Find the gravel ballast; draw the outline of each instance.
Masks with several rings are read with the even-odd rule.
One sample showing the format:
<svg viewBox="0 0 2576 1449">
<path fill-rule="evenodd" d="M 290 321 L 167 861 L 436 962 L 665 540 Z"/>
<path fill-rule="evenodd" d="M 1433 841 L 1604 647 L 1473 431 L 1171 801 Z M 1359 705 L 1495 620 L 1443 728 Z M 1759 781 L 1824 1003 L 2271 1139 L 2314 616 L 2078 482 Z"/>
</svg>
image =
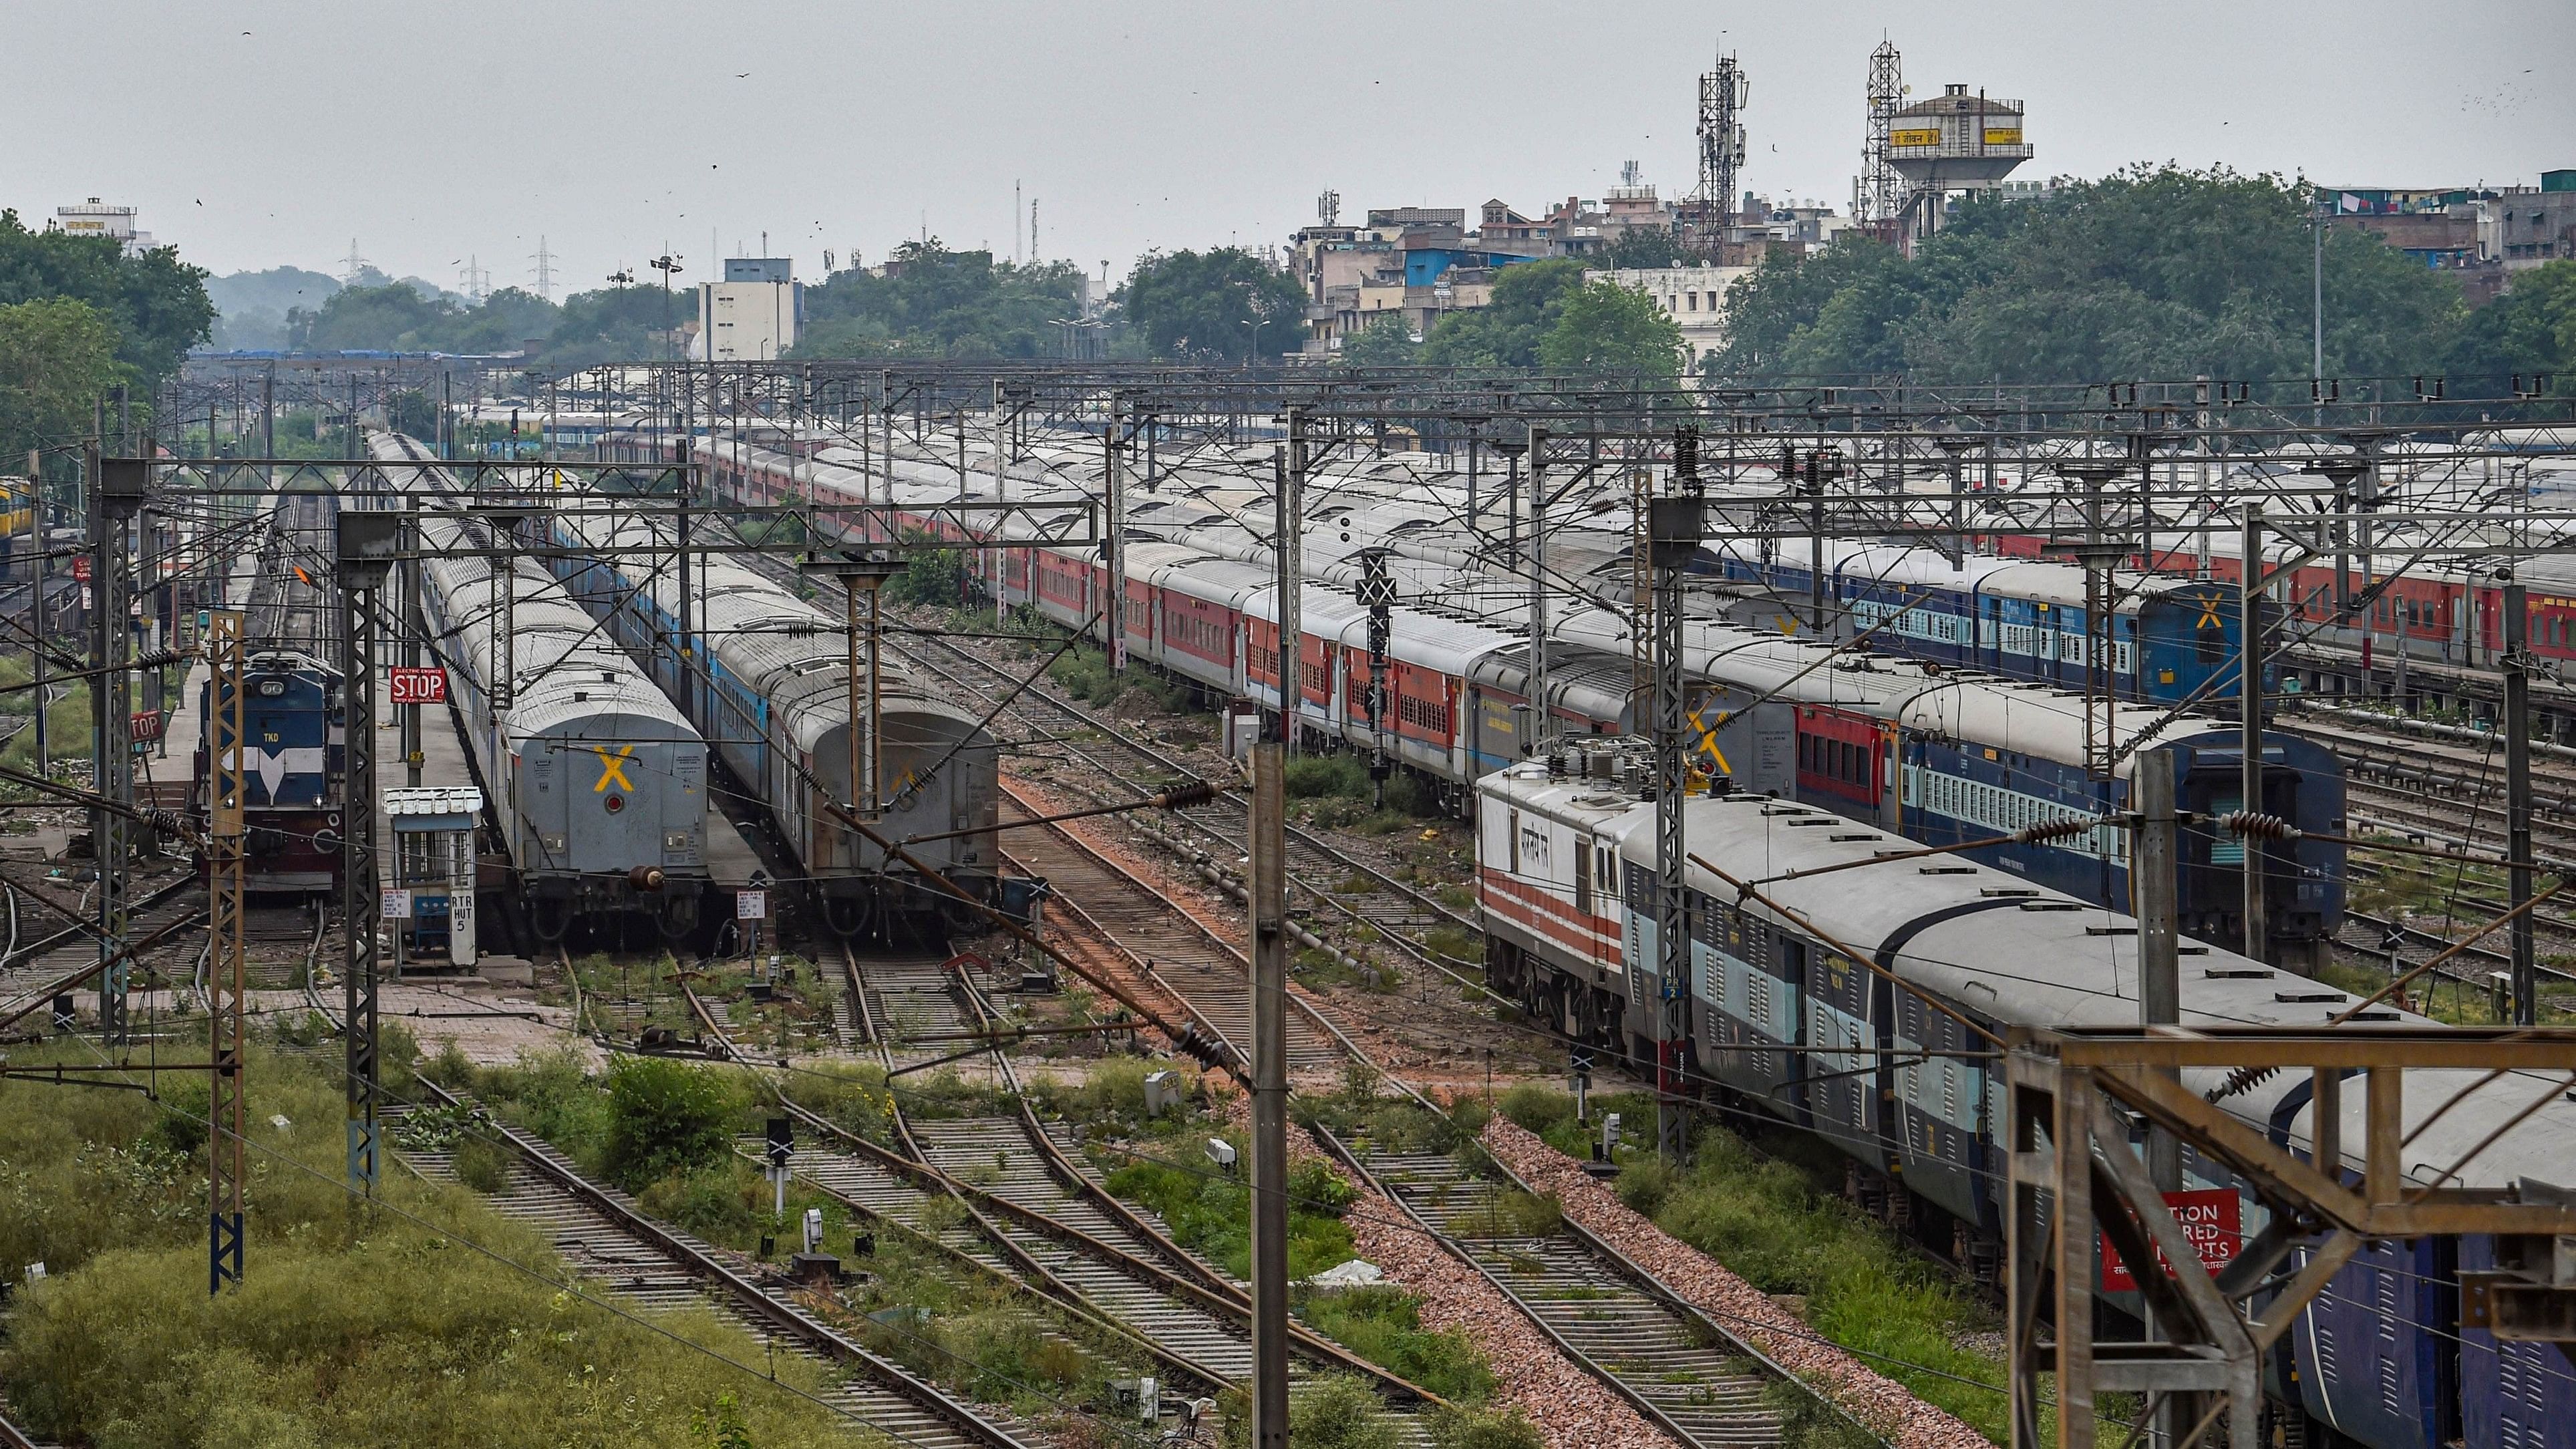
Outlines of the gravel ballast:
<svg viewBox="0 0 2576 1449">
<path fill-rule="evenodd" d="M 1707 1255 L 1683 1243 L 1625 1205 L 1571 1159 L 1508 1119 L 1496 1116 L 1482 1134 L 1487 1148 L 1535 1191 L 1555 1197 L 1564 1214 L 1888 1440 L 1904 1449 L 1991 1449 L 1991 1441 L 1962 1420 L 1922 1400 L 1843 1349 L 1825 1341 L 1769 1297 Z"/>
</svg>

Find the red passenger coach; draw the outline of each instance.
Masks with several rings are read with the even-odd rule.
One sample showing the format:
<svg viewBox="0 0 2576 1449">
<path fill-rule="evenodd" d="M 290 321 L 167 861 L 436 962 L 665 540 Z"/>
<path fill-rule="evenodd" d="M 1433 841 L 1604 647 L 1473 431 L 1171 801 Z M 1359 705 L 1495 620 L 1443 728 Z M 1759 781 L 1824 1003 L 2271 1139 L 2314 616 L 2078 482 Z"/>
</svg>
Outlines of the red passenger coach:
<svg viewBox="0 0 2576 1449">
<path fill-rule="evenodd" d="M 1388 675 L 1393 727 L 1401 737 L 1432 744 L 1446 751 L 1455 746 L 1457 707 L 1461 683 L 1432 669 L 1390 660 Z M 1360 666 L 1365 671 L 1365 659 Z"/>
<path fill-rule="evenodd" d="M 1091 568 L 1081 562 L 1053 552 L 1041 552 L 1038 557 L 1038 600 L 1041 606 L 1049 606 L 1078 623 L 1088 619 L 1090 611 Z"/>
<path fill-rule="evenodd" d="M 1224 606 L 1167 588 L 1161 591 L 1163 646 L 1166 653 L 1194 660 L 1223 675 L 1232 672 L 1235 614 Z"/>
<path fill-rule="evenodd" d="M 1301 636 L 1300 701 L 1324 712 L 1329 720 L 1332 700 L 1335 647 L 1331 641 L 1315 634 Z"/>
<path fill-rule="evenodd" d="M 1801 706 L 1797 712 L 1797 775 L 1801 791 L 1819 790 L 1875 809 L 1882 797 L 1879 782 L 1884 746 L 1878 721 L 1825 708 Z"/>
<path fill-rule="evenodd" d="M 1154 587 L 1147 581 L 1131 575 L 1125 581 L 1125 604 L 1122 620 L 1130 649 L 1151 649 L 1155 643 L 1155 628 Z"/>
<path fill-rule="evenodd" d="M 1279 627 L 1275 622 L 1248 616 L 1244 621 L 1247 634 L 1246 672 L 1248 685 L 1255 687 L 1266 687 L 1276 691 L 1280 686 Z"/>
</svg>

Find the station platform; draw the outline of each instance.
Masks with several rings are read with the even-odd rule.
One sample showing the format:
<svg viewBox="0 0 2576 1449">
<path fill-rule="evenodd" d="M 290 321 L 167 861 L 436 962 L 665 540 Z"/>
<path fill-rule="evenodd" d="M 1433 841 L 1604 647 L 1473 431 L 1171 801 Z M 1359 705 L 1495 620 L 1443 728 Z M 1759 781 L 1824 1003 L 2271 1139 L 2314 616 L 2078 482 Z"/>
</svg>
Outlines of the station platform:
<svg viewBox="0 0 2576 1449">
<path fill-rule="evenodd" d="M 422 786 L 483 788 L 487 806 L 493 797 L 486 783 L 478 779 L 470 762 L 455 710 L 447 704 L 420 706 L 422 762 L 419 782 Z M 402 746 L 402 707 L 391 702 L 386 671 L 381 669 L 373 682 L 376 729 L 375 769 L 377 791 L 410 786 L 412 782 Z M 393 817 L 381 809 L 374 814 L 379 878 L 388 878 L 395 847 Z M 494 885 L 487 867 L 483 885 Z"/>
<path fill-rule="evenodd" d="M 202 739 L 204 723 L 199 704 L 210 675 L 210 666 L 201 657 L 190 667 L 175 697 L 165 701 L 165 717 L 161 739 L 135 762 L 135 799 L 146 808 L 183 809 L 189 805 L 193 786 L 194 760 Z M 245 552 L 237 556 L 227 573 L 224 596 L 227 609 L 245 608 L 256 576 L 256 554 Z"/>
</svg>

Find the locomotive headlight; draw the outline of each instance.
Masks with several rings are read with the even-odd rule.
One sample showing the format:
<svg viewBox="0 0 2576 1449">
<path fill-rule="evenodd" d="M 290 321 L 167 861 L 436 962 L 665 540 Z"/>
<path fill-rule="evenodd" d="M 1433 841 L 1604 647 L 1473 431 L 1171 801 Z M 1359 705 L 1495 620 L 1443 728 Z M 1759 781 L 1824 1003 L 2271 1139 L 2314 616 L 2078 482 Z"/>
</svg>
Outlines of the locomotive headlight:
<svg viewBox="0 0 2576 1449">
<path fill-rule="evenodd" d="M 257 683 L 254 691 L 260 698 L 281 698 L 287 691 L 286 680 L 275 678 L 262 678 Z"/>
</svg>

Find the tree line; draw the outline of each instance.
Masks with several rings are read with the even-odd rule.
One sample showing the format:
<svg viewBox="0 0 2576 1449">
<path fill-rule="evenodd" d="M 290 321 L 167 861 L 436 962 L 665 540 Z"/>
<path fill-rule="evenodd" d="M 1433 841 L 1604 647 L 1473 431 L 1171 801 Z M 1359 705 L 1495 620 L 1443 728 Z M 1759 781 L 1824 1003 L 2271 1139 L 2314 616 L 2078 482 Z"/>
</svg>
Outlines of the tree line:
<svg viewBox="0 0 2576 1449">
<path fill-rule="evenodd" d="M 30 450 L 47 450 L 46 475 L 66 478 L 77 462 L 73 449 L 93 431 L 98 402 L 121 384 L 127 387 L 138 417 L 148 417 L 153 389 L 178 368 L 188 349 L 210 336 L 215 313 L 205 291 L 206 271 L 180 261 L 170 246 L 130 255 L 118 239 L 28 229 L 14 210 L 0 211 L 0 471 L 18 472 Z"/>
<path fill-rule="evenodd" d="M 1969 198 L 1911 256 L 1853 232 L 1817 253 L 1774 252 L 1727 294 L 1728 343 L 1705 363 L 1711 377 L 1748 382 L 1902 377 L 1921 384 L 2058 383 L 2144 378 L 2307 379 L 2314 368 L 2316 289 L 2322 270 L 2323 376 L 2334 378 L 2452 377 L 2452 396 L 2497 395 L 2515 373 L 2556 372 L 2565 386 L 2576 349 L 2576 266 L 2560 263 L 2523 274 L 2504 298 L 2473 312 L 2455 278 L 2352 226 L 2328 226 L 2318 258 L 2307 188 L 2275 176 L 2140 165 L 2094 181 L 2065 183 L 2040 199 Z"/>
</svg>

